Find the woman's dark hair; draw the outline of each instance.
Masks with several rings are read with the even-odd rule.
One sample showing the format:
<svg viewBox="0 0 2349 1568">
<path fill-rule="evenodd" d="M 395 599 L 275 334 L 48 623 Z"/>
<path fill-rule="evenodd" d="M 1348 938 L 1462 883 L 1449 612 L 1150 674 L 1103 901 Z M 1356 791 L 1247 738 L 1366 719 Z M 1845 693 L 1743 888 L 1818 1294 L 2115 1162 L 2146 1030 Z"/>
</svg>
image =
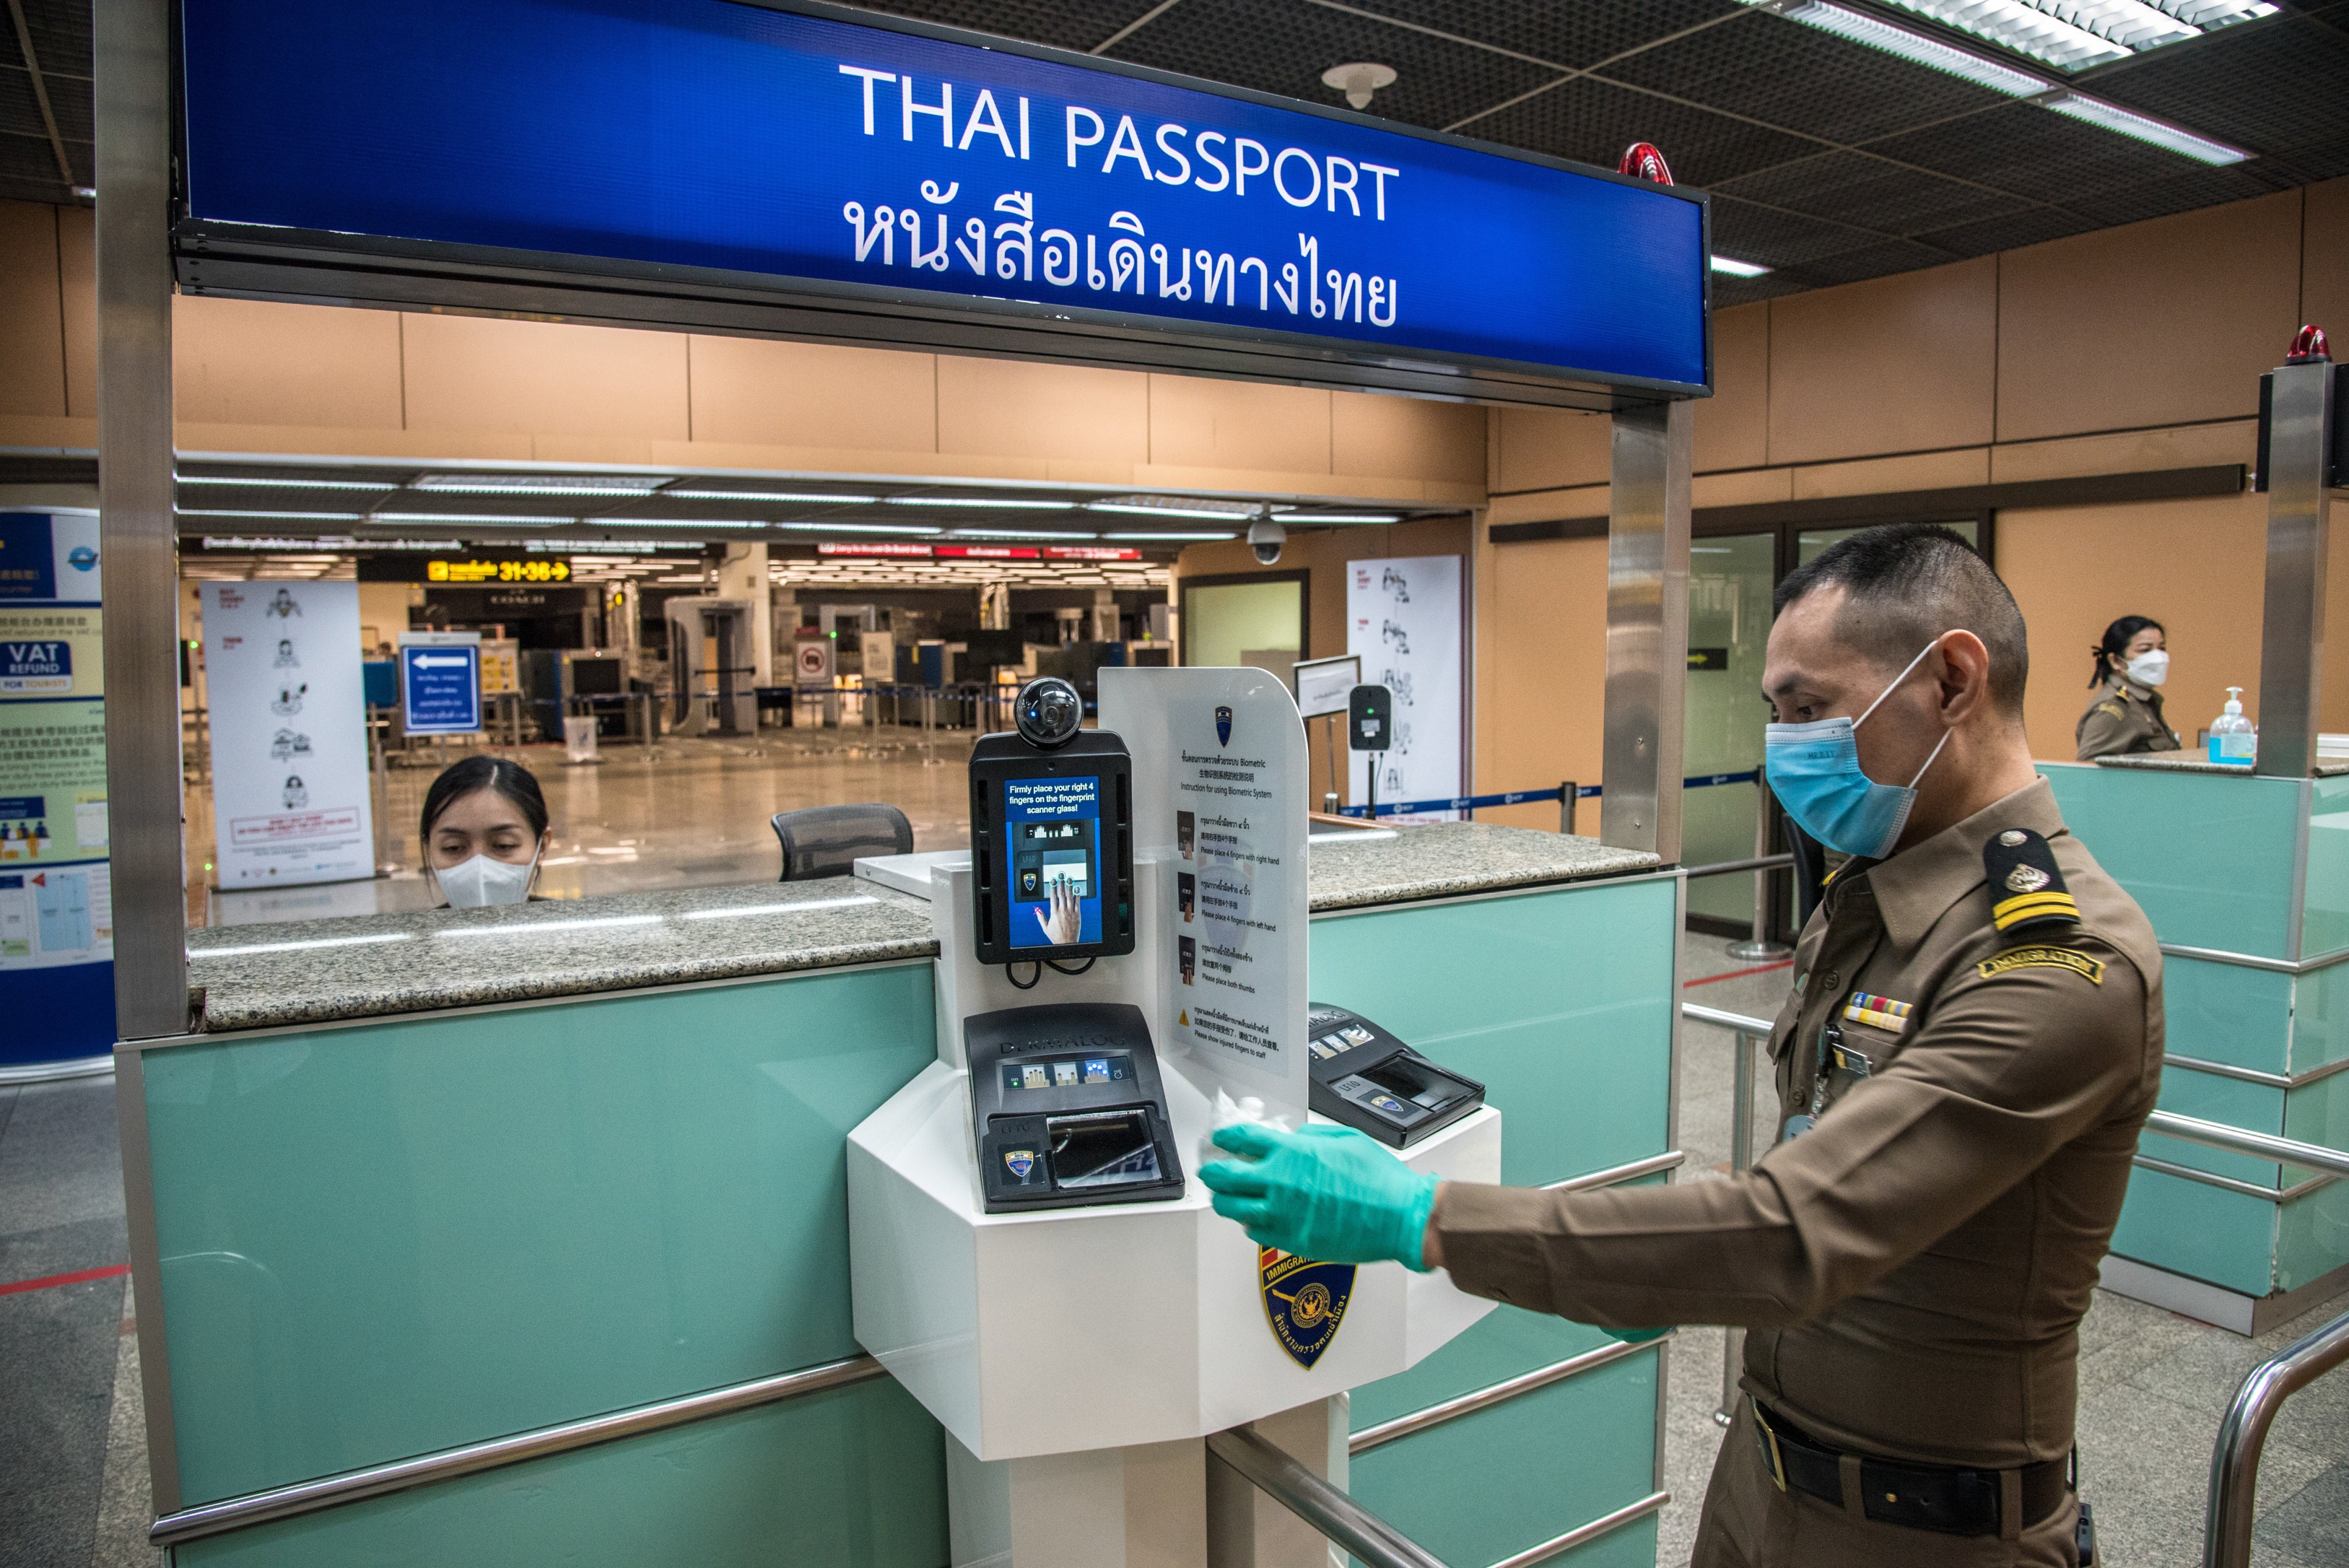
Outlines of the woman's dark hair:
<svg viewBox="0 0 2349 1568">
<path fill-rule="evenodd" d="M 2109 661 L 2125 654 L 2131 641 L 2142 631 L 2147 628 L 2167 632 L 2161 624 L 2149 617 L 2139 615 L 2127 615 L 2115 620 L 2105 631 L 2100 644 L 2092 651 L 2096 660 L 2088 686 L 2095 687 L 2109 678 L 2114 672 Z"/>
<path fill-rule="evenodd" d="M 531 772 L 510 759 L 478 754 L 454 763 L 440 773 L 428 790 L 421 811 L 420 841 L 428 845 L 437 820 L 456 801 L 481 790 L 492 790 L 515 807 L 528 823 L 534 838 L 544 834 L 550 820 L 539 784 Z"/>
</svg>

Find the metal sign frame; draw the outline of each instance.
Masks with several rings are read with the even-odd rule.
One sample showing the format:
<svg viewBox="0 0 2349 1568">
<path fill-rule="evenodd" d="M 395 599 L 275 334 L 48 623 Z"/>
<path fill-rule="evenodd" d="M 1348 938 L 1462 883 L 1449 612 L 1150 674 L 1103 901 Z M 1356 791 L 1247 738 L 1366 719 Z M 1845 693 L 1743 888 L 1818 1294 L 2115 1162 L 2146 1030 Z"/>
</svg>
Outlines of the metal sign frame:
<svg viewBox="0 0 2349 1568">
<path fill-rule="evenodd" d="M 1367 342 L 1350 344 L 1244 325 L 1154 316 L 1143 323 L 1119 311 L 995 298 L 979 306 L 879 286 L 614 259 L 199 220 L 186 215 L 187 116 L 181 101 L 171 121 L 176 170 L 171 251 L 181 292 L 287 301 L 520 315 L 535 318 L 1008 357 L 1128 369 L 1155 369 L 1342 389 L 1377 389 L 1444 397 L 1606 410 L 1640 403 L 1710 395 L 1713 364 L 1711 272 L 1705 269 L 1700 310 L 1704 382 L 1668 382 Z M 1711 203 L 1705 192 L 1655 185 L 1606 169 L 1089 55 L 808 0 L 729 0 L 732 3 L 1028 58 L 1214 96 L 1667 195 L 1701 209 L 1701 256 L 1711 256 Z M 179 5 L 173 5 L 174 92 L 184 100 Z"/>
</svg>

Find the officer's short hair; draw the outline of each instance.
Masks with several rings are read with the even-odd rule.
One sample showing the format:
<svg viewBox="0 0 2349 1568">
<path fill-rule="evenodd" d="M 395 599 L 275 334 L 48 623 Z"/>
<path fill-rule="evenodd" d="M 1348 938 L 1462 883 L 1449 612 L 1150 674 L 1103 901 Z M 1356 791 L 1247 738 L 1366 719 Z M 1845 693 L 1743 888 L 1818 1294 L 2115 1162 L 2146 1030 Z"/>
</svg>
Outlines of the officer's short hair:
<svg viewBox="0 0 2349 1568">
<path fill-rule="evenodd" d="M 1905 523 L 1872 527 L 1837 542 L 1784 577 L 1774 593 L 1775 613 L 1816 590 L 1841 584 L 1847 595 L 1835 628 L 1843 641 L 1889 667 L 1899 668 L 1935 637 L 1952 629 L 1968 629 L 1982 640 L 1990 655 L 1989 692 L 2000 712 L 2020 718 L 2029 666 L 2025 623 L 2009 590 L 1988 564 L 1959 534 L 1940 524 Z"/>
</svg>

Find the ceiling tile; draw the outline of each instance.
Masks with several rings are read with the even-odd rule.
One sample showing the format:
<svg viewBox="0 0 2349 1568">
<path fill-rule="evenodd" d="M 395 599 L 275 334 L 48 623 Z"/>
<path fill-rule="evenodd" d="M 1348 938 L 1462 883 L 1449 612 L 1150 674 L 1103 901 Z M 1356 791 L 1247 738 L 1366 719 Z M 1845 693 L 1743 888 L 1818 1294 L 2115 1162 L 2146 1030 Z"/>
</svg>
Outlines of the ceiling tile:
<svg viewBox="0 0 2349 1568">
<path fill-rule="evenodd" d="M 2000 96 L 1968 82 L 1783 18 L 1757 12 L 1740 24 L 1712 28 L 1609 67 L 1599 74 L 1751 118 L 1770 125 L 1843 142 L 1859 141 L 2002 102 Z"/>
<path fill-rule="evenodd" d="M 2349 132 L 2349 36 L 2323 20 L 2303 16 L 2282 16 L 2243 25 L 2157 51 L 2095 74 L 2085 88 L 2121 105 L 2177 122 L 2188 129 L 2257 152 L 2275 152 Z"/>
<path fill-rule="evenodd" d="M 24 10 L 35 49 L 44 73 L 87 79 L 92 72 L 92 0 L 25 0 Z M 13 59 L 16 55 L 13 27 L 5 29 L 8 39 L 7 56 Z"/>
<path fill-rule="evenodd" d="M 1860 153 L 1830 152 L 1764 170 L 1718 187 L 1716 193 L 1845 222 L 1885 233 L 1903 234 L 2017 211 L 2026 204 L 2017 198 L 1894 165 Z"/>
<path fill-rule="evenodd" d="M 1887 236 L 1839 223 L 1755 206 L 1717 194 L 1713 202 L 1713 249 L 1717 254 L 1775 267 L 1785 267 L 1859 246 L 1882 242 Z"/>
<path fill-rule="evenodd" d="M 2025 103 L 2014 102 L 1945 124 L 1870 143 L 1868 150 L 1895 160 L 1961 177 L 2023 196 L 2061 204 L 2077 191 L 2159 179 L 2191 165 L 2182 156 Z"/>
<path fill-rule="evenodd" d="M 1750 8 L 1735 0 L 1647 0 L 1638 5 L 1526 4 L 1525 0 L 1350 0 L 1352 8 L 1375 13 L 1568 67 L 1582 68 L 1689 29 L 1750 14 Z"/>
<path fill-rule="evenodd" d="M 1805 280 L 1819 285 L 1831 285 L 1942 264 L 1957 258 L 1935 248 L 1910 241 L 1897 241 L 1854 249 L 1803 263 L 1796 271 Z"/>
<path fill-rule="evenodd" d="M 865 0 L 868 8 L 907 17 L 1080 51 L 1089 51 L 1149 11 L 1157 0 Z"/>
<path fill-rule="evenodd" d="M 1755 128 L 1746 123 L 1589 77 L 1571 79 L 1464 128 L 1468 135 L 1613 169 L 1626 146 L 1640 139 L 1653 142 L 1662 150 L 1680 183 L 1710 187 L 1764 167 L 1819 150 L 1817 142 Z"/>
<path fill-rule="evenodd" d="M 1426 128 L 1439 128 L 1527 90 L 1549 77 L 1544 67 L 1300 0 L 1183 0 L 1110 51 L 1113 57 L 1335 107 L 1344 107 L 1343 96 L 1320 83 L 1320 74 L 1332 65 L 1365 59 L 1392 65 L 1399 74 L 1395 85 L 1379 91 L 1369 113 Z"/>
<path fill-rule="evenodd" d="M 46 139 L 47 134 L 28 75 L 22 68 L 0 67 L 0 133 L 34 137 Z"/>
<path fill-rule="evenodd" d="M 1806 290 L 1809 284 L 1793 273 L 1773 272 L 1754 278 L 1737 278 L 1717 274 L 1713 281 L 1713 308 L 1717 311 Z"/>
<path fill-rule="evenodd" d="M 1913 236 L 1921 242 L 1956 256 L 1970 257 L 2035 244 L 2073 235 L 2098 226 L 2088 218 L 2054 207 L 2034 205 L 2004 216 L 1949 227 Z"/>
<path fill-rule="evenodd" d="M 2290 187 L 2289 180 L 2261 178 L 2255 165 L 2198 167 L 2180 160 L 2172 160 L 2183 169 L 2163 178 L 2125 186 L 2083 188 L 2063 204 L 2101 226 L 2123 224 L 2223 202 L 2250 199 Z"/>
</svg>

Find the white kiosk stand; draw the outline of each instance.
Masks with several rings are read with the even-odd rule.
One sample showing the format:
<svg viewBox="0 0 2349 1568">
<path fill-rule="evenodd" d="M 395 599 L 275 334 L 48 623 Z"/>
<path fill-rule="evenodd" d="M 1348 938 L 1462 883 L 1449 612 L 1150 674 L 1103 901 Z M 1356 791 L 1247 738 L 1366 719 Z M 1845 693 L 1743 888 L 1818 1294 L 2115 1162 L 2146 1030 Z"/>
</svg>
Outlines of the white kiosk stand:
<svg viewBox="0 0 2349 1568">
<path fill-rule="evenodd" d="M 936 928 L 937 1060 L 850 1134 L 847 1152 L 855 1337 L 946 1427 L 955 1568 L 1327 1568 L 1328 1543 L 1247 1486 L 1208 1488 L 1205 1436 L 1247 1423 L 1342 1489 L 1348 1444 L 1344 1391 L 1407 1369 L 1491 1310 L 1437 1274 L 1368 1264 L 1312 1299 L 1280 1277 L 1300 1267 L 1214 1213 L 1195 1166 L 1217 1089 L 1257 1097 L 1298 1126 L 1308 1114 L 1306 749 L 1301 720 L 1283 684 L 1260 669 L 1103 669 L 1100 726 L 1124 738 L 1133 761 L 1135 948 L 1074 975 L 1042 967 L 1034 989 L 1015 988 L 1005 967 L 977 962 L 969 859 L 905 868 L 860 861 L 860 872 L 928 894 Z M 1133 1004 L 1148 1022 L 1185 1182 L 1181 1197 L 1166 1201 L 987 1213 L 975 1143 L 963 1020 L 999 1009 L 1087 1001 Z M 1465 1181 L 1499 1179 L 1500 1115 L 1486 1107 L 1397 1154 L 1416 1169 Z M 1317 1322 L 1310 1346 L 1282 1331 L 1291 1313 Z"/>
</svg>

